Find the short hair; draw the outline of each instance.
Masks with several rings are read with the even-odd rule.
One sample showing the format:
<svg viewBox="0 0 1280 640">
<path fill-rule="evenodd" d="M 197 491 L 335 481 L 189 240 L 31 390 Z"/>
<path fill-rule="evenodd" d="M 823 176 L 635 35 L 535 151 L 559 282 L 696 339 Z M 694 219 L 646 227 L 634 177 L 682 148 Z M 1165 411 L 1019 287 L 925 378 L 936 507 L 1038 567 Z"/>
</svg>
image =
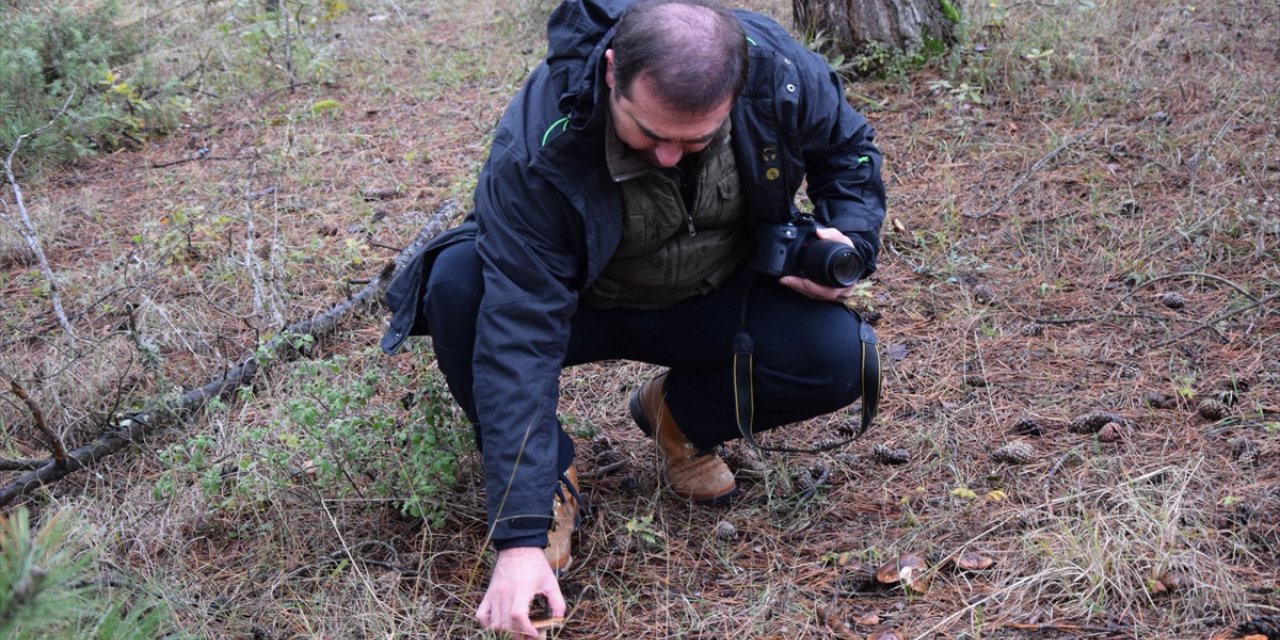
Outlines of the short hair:
<svg viewBox="0 0 1280 640">
<path fill-rule="evenodd" d="M 616 89 L 623 97 L 630 98 L 629 92 L 637 80 L 645 81 L 667 108 L 686 113 L 704 113 L 740 96 L 747 82 L 748 60 L 746 34 L 732 11 L 714 0 L 642 0 L 624 10 L 620 18 L 612 45 Z"/>
</svg>

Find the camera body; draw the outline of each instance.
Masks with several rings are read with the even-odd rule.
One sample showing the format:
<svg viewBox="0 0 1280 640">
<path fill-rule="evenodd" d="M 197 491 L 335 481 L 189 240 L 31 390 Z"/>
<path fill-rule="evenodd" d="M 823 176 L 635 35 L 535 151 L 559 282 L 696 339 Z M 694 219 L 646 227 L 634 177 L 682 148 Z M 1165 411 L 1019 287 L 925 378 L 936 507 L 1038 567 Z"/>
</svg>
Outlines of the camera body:
<svg viewBox="0 0 1280 640">
<path fill-rule="evenodd" d="M 851 286 L 857 281 L 862 271 L 862 262 L 853 248 L 843 243 L 818 237 L 816 232 L 825 227 L 809 216 L 800 216 L 789 222 L 762 225 L 757 232 L 757 254 L 751 266 L 756 271 L 765 275 L 777 277 L 795 275 L 828 287 L 839 288 Z"/>
</svg>

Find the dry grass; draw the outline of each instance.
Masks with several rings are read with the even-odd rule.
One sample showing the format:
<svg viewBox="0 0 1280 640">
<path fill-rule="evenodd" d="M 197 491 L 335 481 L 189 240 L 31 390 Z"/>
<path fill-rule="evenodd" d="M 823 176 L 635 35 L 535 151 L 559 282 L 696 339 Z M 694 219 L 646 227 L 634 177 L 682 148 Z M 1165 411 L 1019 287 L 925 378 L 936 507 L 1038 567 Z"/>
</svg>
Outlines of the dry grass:
<svg viewBox="0 0 1280 640">
<path fill-rule="evenodd" d="M 1039 637 L 1204 638 L 1280 606 L 1280 403 L 1277 303 L 1242 309 L 1277 292 L 1280 236 L 1280 8 L 1238 0 L 1195 6 L 1134 2 L 986 4 L 974 8 L 973 44 L 942 64 L 850 88 L 880 133 L 891 200 L 882 264 L 872 287 L 887 374 L 883 415 L 865 440 L 822 455 L 760 457 L 733 445 L 743 496 L 728 510 L 690 509 L 658 491 L 655 453 L 626 417 L 625 393 L 655 370 L 642 364 L 604 363 L 565 371 L 561 413 L 579 440 L 580 471 L 611 455 L 623 468 L 583 483 L 594 509 L 577 536 L 575 567 L 565 580 L 572 638 L 826 638 L 894 627 L 907 637 L 988 638 Z M 329 307 L 378 270 L 446 198 L 466 198 L 500 111 L 543 49 L 539 25 L 548 2 L 367 1 L 318 31 L 313 67 L 296 66 L 293 92 L 278 51 L 256 52 L 235 36 L 190 27 L 248 19 L 217 2 L 147 16 L 175 71 L 205 66 L 183 132 L 139 152 L 98 158 L 26 191 L 81 343 L 62 339 L 18 238 L 0 227 L 0 317 L 4 371 L 23 381 L 70 444 L 82 443 L 106 428 L 109 416 L 155 394 L 213 379 L 285 323 Z M 341 492 L 308 482 L 303 459 L 288 476 L 265 461 L 289 452 L 291 375 L 281 366 L 242 396 L 30 499 L 33 507 L 81 512 L 105 550 L 104 572 L 125 572 L 170 600 L 187 629 L 210 638 L 479 637 L 470 616 L 482 595 L 489 567 L 478 461 L 468 457 L 441 528 L 399 514 L 386 497 Z M 350 358 L 334 385 L 354 384 L 366 370 L 384 377 L 370 405 L 399 422 L 412 419 L 391 374 L 422 383 L 431 373 L 429 352 L 384 359 L 373 352 L 381 318 L 364 315 L 316 350 L 313 359 Z M 906 552 L 928 557 L 932 581 L 924 594 L 872 588 L 863 572 Z M 0 401 L 0 458 L 46 456 L 22 405 Z M 834 439 L 858 414 L 843 412 L 768 437 L 768 443 L 812 444 Z M 1094 411 L 1118 412 L 1132 425 L 1115 442 L 1067 429 L 1073 418 Z M 1012 441 L 1028 442 L 1036 454 L 1023 466 L 993 461 L 991 451 Z M 997 560 L 987 572 L 960 572 L 950 561 L 972 549 Z M 880 442 L 909 450 L 907 465 L 881 465 L 870 453 Z M 1197 415 L 1199 401 L 1226 393 L 1233 402 L 1220 420 Z M 828 482 L 806 501 L 795 475 L 828 470 Z M 751 3 L 786 21 L 787 3 L 757 0 Z M 1037 434 L 1011 432 L 1027 416 L 1042 425 Z M 1151 393 L 1173 396 L 1170 409 L 1149 406 Z M 366 190 L 392 188 L 396 197 L 366 200 Z M 713 535 L 721 520 L 737 528 L 733 539 Z"/>
</svg>

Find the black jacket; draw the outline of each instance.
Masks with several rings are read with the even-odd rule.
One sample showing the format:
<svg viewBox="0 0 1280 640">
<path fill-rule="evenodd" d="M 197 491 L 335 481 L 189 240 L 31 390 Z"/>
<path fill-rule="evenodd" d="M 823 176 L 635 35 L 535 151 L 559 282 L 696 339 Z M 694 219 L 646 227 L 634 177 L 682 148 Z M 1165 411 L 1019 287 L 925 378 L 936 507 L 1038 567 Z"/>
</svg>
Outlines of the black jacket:
<svg viewBox="0 0 1280 640">
<path fill-rule="evenodd" d="M 393 353 L 408 336 L 430 331 L 418 311 L 430 265 L 441 248 L 473 236 L 484 264 L 484 297 L 479 314 L 473 366 L 484 459 L 490 532 L 495 543 L 517 539 L 523 544 L 544 544 L 556 485 L 558 380 L 579 295 L 600 273 L 619 243 L 622 226 L 621 190 L 611 181 L 604 157 L 605 109 L 604 57 L 618 16 L 632 0 L 565 0 L 549 17 L 549 55 L 535 68 L 500 120 L 488 160 L 479 177 L 473 212 L 463 224 L 436 239 L 395 277 L 385 298 L 394 315 L 381 347 Z M 759 14 L 737 11 L 749 41 L 749 83 L 731 113 L 734 152 L 752 224 L 790 219 L 795 195 L 805 177 L 816 219 L 849 235 L 863 260 L 865 276 L 874 271 L 885 207 L 880 154 L 873 144 L 873 129 L 846 101 L 840 80 L 820 57 L 800 46 L 780 25 Z"/>
</svg>

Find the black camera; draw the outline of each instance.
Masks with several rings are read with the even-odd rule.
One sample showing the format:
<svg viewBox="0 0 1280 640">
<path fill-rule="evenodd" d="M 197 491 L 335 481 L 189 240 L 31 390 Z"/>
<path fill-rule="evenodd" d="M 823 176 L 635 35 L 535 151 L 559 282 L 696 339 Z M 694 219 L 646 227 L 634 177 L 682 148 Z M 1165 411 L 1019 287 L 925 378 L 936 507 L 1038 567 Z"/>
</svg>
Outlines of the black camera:
<svg viewBox="0 0 1280 640">
<path fill-rule="evenodd" d="M 857 281 L 862 271 L 862 262 L 853 248 L 840 242 L 819 238 L 815 233 L 824 227 L 811 217 L 801 216 L 791 222 L 763 225 L 757 233 L 758 252 L 752 265 L 753 269 L 763 274 L 778 277 L 789 275 L 796 275 L 828 287 L 837 288 L 848 287 Z"/>
</svg>

